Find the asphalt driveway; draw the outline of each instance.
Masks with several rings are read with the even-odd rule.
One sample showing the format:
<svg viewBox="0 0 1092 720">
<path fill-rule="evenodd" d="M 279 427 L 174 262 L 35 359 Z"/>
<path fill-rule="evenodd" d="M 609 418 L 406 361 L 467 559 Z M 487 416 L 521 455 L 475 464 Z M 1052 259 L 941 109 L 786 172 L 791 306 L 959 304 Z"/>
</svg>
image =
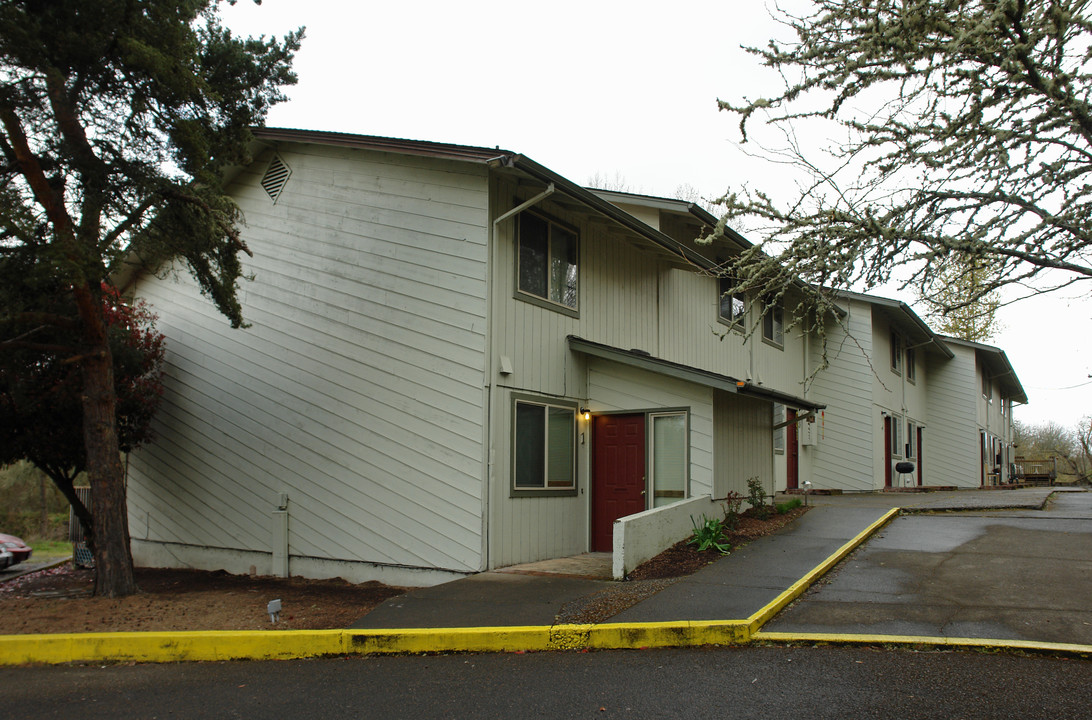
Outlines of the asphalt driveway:
<svg viewBox="0 0 1092 720">
<path fill-rule="evenodd" d="M 1000 639 L 1092 644 L 1092 492 L 1060 492 L 1043 509 L 903 515 L 893 521 L 763 629 L 770 632 L 903 635 Z"/>
</svg>

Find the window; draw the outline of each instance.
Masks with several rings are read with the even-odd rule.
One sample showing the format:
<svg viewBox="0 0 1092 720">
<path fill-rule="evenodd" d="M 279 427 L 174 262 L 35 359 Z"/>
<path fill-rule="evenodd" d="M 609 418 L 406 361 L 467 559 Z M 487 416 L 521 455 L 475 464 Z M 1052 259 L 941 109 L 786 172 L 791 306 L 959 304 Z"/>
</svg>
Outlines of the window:
<svg viewBox="0 0 1092 720">
<path fill-rule="evenodd" d="M 906 377 L 909 382 L 916 382 L 916 354 L 914 348 L 905 348 L 905 361 Z"/>
<path fill-rule="evenodd" d="M 525 212 L 519 214 L 518 291 L 561 307 L 576 310 L 578 305 L 578 238 L 574 231 L 536 214 Z"/>
<path fill-rule="evenodd" d="M 764 340 L 779 347 L 783 347 L 784 342 L 783 331 L 783 309 L 779 301 L 766 302 L 763 317 L 763 328 L 762 332 Z"/>
<path fill-rule="evenodd" d="M 780 427 L 773 430 L 773 444 L 774 452 L 778 454 L 783 454 L 785 449 L 785 427 Z M 773 404 L 773 425 L 776 426 L 786 421 L 785 406 L 781 404 Z"/>
<path fill-rule="evenodd" d="M 654 508 L 678 502 L 686 497 L 688 472 L 687 463 L 687 415 L 683 413 L 658 413 L 650 415 L 652 432 L 650 467 L 652 471 Z"/>
<path fill-rule="evenodd" d="M 913 459 L 917 457 L 916 444 L 916 425 L 913 421 L 907 420 L 906 459 Z"/>
<path fill-rule="evenodd" d="M 902 338 L 896 333 L 893 330 L 890 335 L 891 351 L 891 367 L 894 372 L 901 373 L 903 365 L 903 355 Z"/>
<path fill-rule="evenodd" d="M 719 280 L 719 316 L 721 320 L 731 325 L 742 328 L 744 321 L 746 306 L 744 294 L 735 291 L 737 280 L 722 276 Z"/>
<path fill-rule="evenodd" d="M 575 455 L 576 407 L 517 400 L 515 404 L 514 421 L 514 447 L 513 490 L 521 494 L 575 493 L 576 488 Z"/>
<path fill-rule="evenodd" d="M 992 393 L 992 386 L 989 378 L 983 371 L 982 380 L 982 397 L 987 400 L 988 403 L 992 404 L 993 400 Z"/>
<path fill-rule="evenodd" d="M 897 416 L 892 416 L 891 429 L 891 443 L 892 453 L 894 456 L 901 457 L 904 449 L 902 445 L 902 417 Z"/>
</svg>

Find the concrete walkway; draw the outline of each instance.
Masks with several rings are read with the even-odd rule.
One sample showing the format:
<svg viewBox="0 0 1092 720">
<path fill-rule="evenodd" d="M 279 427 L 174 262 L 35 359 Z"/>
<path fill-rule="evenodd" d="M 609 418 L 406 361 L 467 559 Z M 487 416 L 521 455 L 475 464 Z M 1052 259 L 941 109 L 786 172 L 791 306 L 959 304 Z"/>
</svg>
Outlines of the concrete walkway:
<svg viewBox="0 0 1092 720">
<path fill-rule="evenodd" d="M 782 531 L 749 544 L 692 575 L 683 578 L 610 618 L 610 622 L 653 622 L 742 619 L 750 617 L 891 509 L 883 503 L 864 507 L 838 502 L 818 505 Z M 355 629 L 543 625 L 554 625 L 565 605 L 599 595 L 627 591 L 634 583 L 571 577 L 514 573 L 510 569 L 483 573 L 433 587 L 417 589 L 387 601 L 351 626 Z"/>
<path fill-rule="evenodd" d="M 742 619 L 754 614 L 892 508 L 903 507 L 917 511 L 966 511 L 1020 508 L 1038 511 L 1054 488 L 1033 488 L 1020 490 L 917 493 L 878 493 L 811 497 L 812 510 L 784 530 L 747 545 L 690 576 L 684 577 L 611 617 L 610 622 L 653 622 Z M 610 581 L 606 555 L 591 554 L 572 559 L 536 563 L 479 574 L 436 586 L 417 589 L 387 601 L 350 627 L 357 629 L 548 625 L 565 621 L 563 609 L 577 602 L 610 604 L 609 594 L 627 592 L 633 584 Z M 594 578 L 597 562 L 604 579 Z"/>
</svg>

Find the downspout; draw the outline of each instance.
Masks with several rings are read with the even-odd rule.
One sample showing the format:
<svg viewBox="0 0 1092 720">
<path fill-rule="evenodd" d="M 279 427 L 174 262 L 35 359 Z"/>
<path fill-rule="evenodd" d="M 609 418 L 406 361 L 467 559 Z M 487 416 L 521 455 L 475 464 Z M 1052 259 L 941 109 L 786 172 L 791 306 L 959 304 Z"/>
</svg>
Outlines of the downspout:
<svg viewBox="0 0 1092 720">
<path fill-rule="evenodd" d="M 491 552 L 490 521 L 490 495 L 494 487 L 495 465 L 495 451 L 492 432 L 492 406 L 496 373 L 496 355 L 494 345 L 494 325 L 497 321 L 497 315 L 494 311 L 495 306 L 493 274 L 494 268 L 494 256 L 500 223 L 547 198 L 555 192 L 555 185 L 551 182 L 544 191 L 504 213 L 492 221 L 487 240 L 486 294 L 487 314 L 485 345 L 487 356 L 485 383 L 483 389 L 484 412 L 483 425 L 485 458 L 483 458 L 485 476 L 482 491 L 482 542 L 480 572 L 489 569 Z M 491 182 L 488 191 L 492 196 L 494 189 Z"/>
</svg>

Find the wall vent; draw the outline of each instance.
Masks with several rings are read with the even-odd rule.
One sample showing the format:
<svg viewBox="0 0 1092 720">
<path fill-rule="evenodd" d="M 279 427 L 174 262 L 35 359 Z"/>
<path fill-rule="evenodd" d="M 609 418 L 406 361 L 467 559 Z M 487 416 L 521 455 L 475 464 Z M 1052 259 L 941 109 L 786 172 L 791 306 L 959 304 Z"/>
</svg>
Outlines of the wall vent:
<svg viewBox="0 0 1092 720">
<path fill-rule="evenodd" d="M 262 186 L 275 204 L 288 180 L 291 171 L 279 155 L 275 155 L 270 163 L 268 168 L 261 181 Z"/>
</svg>

